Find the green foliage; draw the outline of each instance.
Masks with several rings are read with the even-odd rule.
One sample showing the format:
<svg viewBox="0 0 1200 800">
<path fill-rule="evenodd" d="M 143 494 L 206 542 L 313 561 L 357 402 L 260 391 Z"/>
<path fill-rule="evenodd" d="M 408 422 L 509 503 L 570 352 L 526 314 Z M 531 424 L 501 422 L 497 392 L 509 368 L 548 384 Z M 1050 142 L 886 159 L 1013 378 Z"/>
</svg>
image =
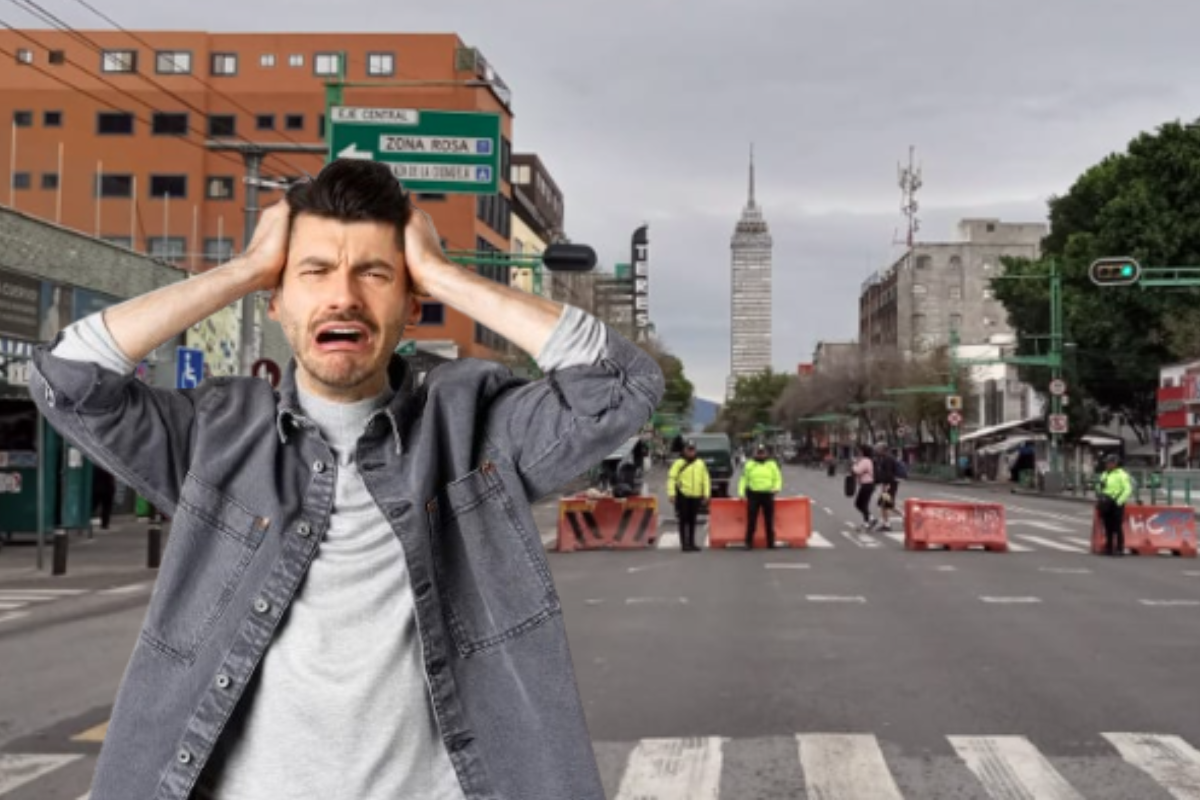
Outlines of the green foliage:
<svg viewBox="0 0 1200 800">
<path fill-rule="evenodd" d="M 772 408 L 795 378 L 787 374 L 774 372 L 769 369 L 755 375 L 738 379 L 733 397 L 723 407 L 717 421 L 709 428 L 734 435 L 752 431 L 756 425 L 770 425 L 772 421 Z"/>
</svg>

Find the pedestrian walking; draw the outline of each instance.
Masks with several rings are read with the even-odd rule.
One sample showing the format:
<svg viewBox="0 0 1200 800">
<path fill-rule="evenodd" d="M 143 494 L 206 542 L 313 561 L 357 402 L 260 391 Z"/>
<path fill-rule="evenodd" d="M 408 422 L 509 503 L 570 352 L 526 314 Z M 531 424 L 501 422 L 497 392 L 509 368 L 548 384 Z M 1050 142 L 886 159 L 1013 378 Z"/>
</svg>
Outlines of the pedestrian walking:
<svg viewBox="0 0 1200 800">
<path fill-rule="evenodd" d="M 881 443 L 876 446 L 876 452 L 873 464 L 873 474 L 875 485 L 879 487 L 879 494 L 878 505 L 880 509 L 880 520 L 876 529 L 881 532 L 891 532 L 890 518 L 896 507 L 900 478 L 901 467 L 898 461 L 890 452 L 886 444 Z"/>
<path fill-rule="evenodd" d="M 864 531 L 868 531 L 874 526 L 876 521 L 871 512 L 871 500 L 875 490 L 875 484 L 873 455 L 871 446 L 864 445 L 860 449 L 859 457 L 853 465 L 852 472 L 858 487 L 855 496 L 855 507 L 862 516 L 863 522 L 859 528 Z"/>
<path fill-rule="evenodd" d="M 1125 555 L 1124 529 L 1123 531 L 1125 506 L 1133 495 L 1133 483 L 1131 477 L 1119 464 L 1119 458 L 1116 453 L 1107 455 L 1104 461 L 1104 470 L 1097 484 L 1097 508 L 1104 527 L 1105 535 L 1105 555 L 1121 557 Z"/>
<path fill-rule="evenodd" d="M 107 471 L 97 465 L 93 465 L 93 513 L 98 507 L 101 521 L 100 529 L 107 531 L 110 527 L 115 498 L 116 486 L 114 477 Z"/>
<path fill-rule="evenodd" d="M 743 468 L 739 484 L 739 496 L 747 500 L 747 521 L 745 539 L 746 549 L 751 551 L 760 511 L 764 520 L 767 548 L 774 549 L 775 545 L 774 512 L 775 508 L 775 497 L 782 489 L 782 475 L 777 461 L 771 457 L 766 445 L 761 444 L 756 447 L 754 459 L 747 462 Z"/>
<path fill-rule="evenodd" d="M 42 414 L 73 444 L 172 517 L 173 528 L 141 632 L 113 709 L 90 794 L 93 800 L 156 798 L 600 798 L 604 795 L 571 663 L 561 608 L 529 504 L 609 455 L 647 422 L 663 395 L 663 375 L 650 355 L 583 311 L 481 277 L 447 259 L 436 231 L 383 163 L 336 159 L 261 215 L 252 242 L 240 256 L 214 269 L 86 317 L 34 352 L 30 391 Z M 253 377 L 217 377 L 184 392 L 156 388 L 134 378 L 135 366 L 153 351 L 243 297 L 270 292 L 269 316 L 280 323 L 293 353 L 277 389 Z M 394 351 L 426 299 L 453 308 L 533 356 L 546 378 L 527 382 L 497 362 L 461 358 L 430 370 L 418 388 L 413 367 Z"/>
<path fill-rule="evenodd" d="M 669 473 L 668 486 L 668 496 L 674 505 L 678 522 L 681 552 L 698 552 L 702 549 L 696 545 L 696 525 L 701 505 L 711 497 L 711 485 L 710 476 L 704 461 L 698 458 L 696 443 L 690 439 L 685 443 L 681 458 L 673 464 Z"/>
</svg>

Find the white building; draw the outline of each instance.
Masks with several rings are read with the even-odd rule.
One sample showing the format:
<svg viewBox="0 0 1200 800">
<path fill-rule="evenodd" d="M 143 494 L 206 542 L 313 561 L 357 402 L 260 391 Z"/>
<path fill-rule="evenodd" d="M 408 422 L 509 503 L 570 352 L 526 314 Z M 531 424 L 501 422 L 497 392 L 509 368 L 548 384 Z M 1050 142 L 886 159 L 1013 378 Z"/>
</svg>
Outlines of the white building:
<svg viewBox="0 0 1200 800">
<path fill-rule="evenodd" d="M 758 374 L 770 368 L 772 360 L 771 317 L 772 290 L 771 279 L 773 242 L 767 224 L 755 199 L 755 180 L 753 154 L 751 149 L 748 200 L 731 240 L 732 262 L 731 323 L 731 373 L 727 383 L 727 399 L 733 396 L 738 378 Z"/>
</svg>

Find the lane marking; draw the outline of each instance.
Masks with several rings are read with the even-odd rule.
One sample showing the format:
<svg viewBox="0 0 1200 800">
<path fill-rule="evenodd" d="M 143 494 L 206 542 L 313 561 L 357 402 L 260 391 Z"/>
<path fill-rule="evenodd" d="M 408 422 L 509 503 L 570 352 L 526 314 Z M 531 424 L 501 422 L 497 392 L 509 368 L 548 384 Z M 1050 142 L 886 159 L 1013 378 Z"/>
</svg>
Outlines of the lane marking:
<svg viewBox="0 0 1200 800">
<path fill-rule="evenodd" d="M 6 590 L 0 590 L 0 593 L 7 592 L 25 594 L 45 595 L 49 597 L 63 597 L 87 594 L 89 590 L 83 589 L 49 589 L 27 588 L 14 588 Z"/>
<path fill-rule="evenodd" d="M 0 754 L 0 797 L 26 784 L 30 783 L 83 757 L 82 755 Z"/>
<path fill-rule="evenodd" d="M 873 735 L 839 734 L 800 734 L 797 738 L 807 797 L 834 800 L 904 800 L 889 770 L 876 740 Z"/>
<path fill-rule="evenodd" d="M 1171 599 L 1165 600 L 1140 599 L 1139 603 L 1146 606 L 1161 607 L 1193 607 L 1200 606 L 1200 600 L 1183 599 L 1179 600 Z"/>
<path fill-rule="evenodd" d="M 1186 570 L 1182 573 L 1186 576 L 1191 577 L 1200 577 L 1200 571 L 1190 570 Z"/>
<path fill-rule="evenodd" d="M 641 739 L 630 755 L 615 800 L 718 800 L 722 762 L 722 739 L 714 737 L 682 739 Z"/>
<path fill-rule="evenodd" d="M 22 612 L 18 611 L 5 614 L 0 614 L 0 623 L 2 623 L 19 619 L 29 616 L 29 612 Z"/>
<path fill-rule="evenodd" d="M 1022 540 L 1035 543 L 1044 547 L 1060 551 L 1078 554 L 1087 552 L 1086 549 L 1073 544 L 1068 544 L 1049 538 L 1024 534 L 1019 535 Z"/>
<path fill-rule="evenodd" d="M 76 735 L 71 737 L 71 741 L 96 743 L 104 741 L 109 724 L 109 720 L 83 731 Z"/>
<path fill-rule="evenodd" d="M 14 602 L 10 603 L 0 602 L 0 611 L 10 611 L 26 607 L 29 602 Z"/>
<path fill-rule="evenodd" d="M 1195 800 L 1200 797 L 1200 753 L 1179 736 L 1130 733 L 1102 733 L 1104 737 L 1113 745 L 1127 762 L 1151 776 L 1177 800 Z"/>
<path fill-rule="evenodd" d="M 806 563 L 766 563 L 763 568 L 770 570 L 806 570 L 810 568 L 810 565 Z"/>
<path fill-rule="evenodd" d="M 851 603 L 864 604 L 867 602 L 865 597 L 861 596 L 820 595 L 807 595 L 806 599 L 810 602 L 837 603 Z"/>
<path fill-rule="evenodd" d="M 634 574 L 654 569 L 672 566 L 678 562 L 676 561 L 669 561 L 660 563 L 637 566 L 627 568 L 627 573 Z"/>
<path fill-rule="evenodd" d="M 52 602 L 64 598 L 57 596 L 51 596 L 13 592 L 8 592 L 0 591 L 0 602 L 17 602 L 25 604 L 29 603 L 46 602 Z"/>
<path fill-rule="evenodd" d="M 989 796 L 997 800 L 1084 800 L 1027 738 L 1020 736 L 972 737 L 949 736 L 949 741 L 959 756 L 984 787 Z"/>
<path fill-rule="evenodd" d="M 606 601 L 602 598 L 597 599 L 585 599 L 585 604 L 589 606 L 597 606 L 602 604 Z"/>
<path fill-rule="evenodd" d="M 106 595 L 119 595 L 136 593 L 148 590 L 152 587 L 152 583 L 144 582 L 114 588 L 101 591 L 99 594 Z"/>
<path fill-rule="evenodd" d="M 834 511 L 829 507 L 824 507 L 823 509 L 826 514 L 832 516 L 834 515 Z"/>
<path fill-rule="evenodd" d="M 689 600 L 685 597 L 633 597 L 625 599 L 625 605 L 665 604 L 670 605 L 687 605 Z"/>
<path fill-rule="evenodd" d="M 1040 567 L 1038 571 L 1045 573 L 1053 574 L 1074 575 L 1093 574 L 1092 570 L 1085 568 L 1072 568 L 1050 567 Z"/>
<path fill-rule="evenodd" d="M 1040 598 L 1029 596 L 980 596 L 980 600 L 986 603 L 999 604 L 1039 604 L 1042 602 Z"/>
<path fill-rule="evenodd" d="M 834 544 L 819 532 L 813 531 L 810 536 L 808 544 L 810 548 L 833 548 Z"/>
</svg>

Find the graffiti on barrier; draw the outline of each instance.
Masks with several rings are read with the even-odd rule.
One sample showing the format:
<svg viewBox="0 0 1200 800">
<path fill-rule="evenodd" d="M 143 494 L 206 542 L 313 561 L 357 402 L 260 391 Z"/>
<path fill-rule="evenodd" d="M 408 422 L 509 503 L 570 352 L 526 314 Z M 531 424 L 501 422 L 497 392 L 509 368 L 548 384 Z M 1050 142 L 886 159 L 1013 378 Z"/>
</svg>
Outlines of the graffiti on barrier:
<svg viewBox="0 0 1200 800">
<path fill-rule="evenodd" d="M 1169 509 L 1138 513 L 1138 509 L 1129 509 L 1126 522 L 1128 530 L 1133 536 L 1150 536 L 1169 542 L 1196 542 L 1195 515 L 1191 510 Z"/>
<path fill-rule="evenodd" d="M 968 531 L 979 539 L 992 538 L 1003 539 L 1005 528 L 1001 510 L 994 506 L 947 507 L 943 506 L 919 505 L 914 508 L 913 521 L 918 537 L 931 542 L 952 538 L 959 539 Z"/>
</svg>

